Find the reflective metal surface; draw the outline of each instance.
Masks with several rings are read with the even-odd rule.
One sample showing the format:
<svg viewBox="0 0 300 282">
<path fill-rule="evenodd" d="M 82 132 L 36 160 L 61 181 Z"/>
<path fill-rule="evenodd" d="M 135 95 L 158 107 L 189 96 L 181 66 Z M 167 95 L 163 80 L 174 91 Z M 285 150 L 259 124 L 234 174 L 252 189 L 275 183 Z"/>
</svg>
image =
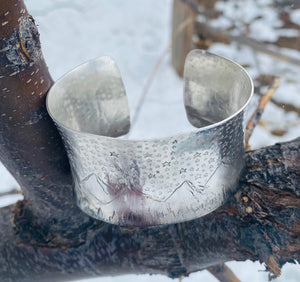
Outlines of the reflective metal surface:
<svg viewBox="0 0 300 282">
<path fill-rule="evenodd" d="M 241 66 L 227 59 L 199 50 L 190 51 L 186 61 L 184 75 L 184 100 L 188 119 L 197 129 L 192 132 L 185 133 L 159 139 L 145 140 L 127 140 L 112 138 L 128 133 L 130 126 L 130 116 L 125 92 L 120 73 L 114 61 L 108 57 L 102 57 L 88 62 L 76 68 L 57 81 L 49 92 L 47 99 L 48 111 L 61 132 L 69 156 L 75 187 L 77 202 L 80 208 L 92 217 L 114 224 L 140 226 L 166 224 L 190 220 L 204 215 L 218 208 L 236 187 L 243 166 L 244 146 L 244 133 L 243 122 L 245 108 L 252 96 L 253 88 L 251 78 Z"/>
</svg>

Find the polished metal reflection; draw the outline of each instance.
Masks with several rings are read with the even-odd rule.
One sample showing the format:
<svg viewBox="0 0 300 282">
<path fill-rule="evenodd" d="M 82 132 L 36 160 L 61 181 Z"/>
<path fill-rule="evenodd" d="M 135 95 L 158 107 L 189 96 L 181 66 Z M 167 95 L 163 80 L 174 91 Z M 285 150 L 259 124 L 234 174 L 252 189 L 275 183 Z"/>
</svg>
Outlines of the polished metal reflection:
<svg viewBox="0 0 300 282">
<path fill-rule="evenodd" d="M 102 57 L 88 62 L 76 68 L 57 81 L 51 89 L 47 98 L 48 111 L 61 132 L 69 156 L 75 187 L 77 202 L 80 208 L 92 217 L 114 224 L 144 226 L 174 223 L 193 219 L 204 215 L 218 208 L 236 187 L 244 161 L 244 111 L 252 96 L 253 86 L 251 78 L 241 66 L 231 61 L 204 51 L 194 50 L 187 56 L 184 73 L 184 101 L 188 119 L 196 127 L 194 131 L 164 138 L 148 140 L 126 140 L 114 138 L 128 133 L 130 126 L 130 116 L 125 92 L 120 73 L 114 61 L 108 57 Z"/>
</svg>

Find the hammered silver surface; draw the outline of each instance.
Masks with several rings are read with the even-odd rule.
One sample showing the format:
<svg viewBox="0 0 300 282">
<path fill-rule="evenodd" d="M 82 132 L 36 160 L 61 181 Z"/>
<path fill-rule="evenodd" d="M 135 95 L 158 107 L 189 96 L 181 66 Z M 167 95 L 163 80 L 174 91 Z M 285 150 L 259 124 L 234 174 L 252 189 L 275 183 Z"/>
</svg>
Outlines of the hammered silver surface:
<svg viewBox="0 0 300 282">
<path fill-rule="evenodd" d="M 244 130 L 243 126 L 244 110 L 252 95 L 253 87 L 251 79 L 242 67 L 224 58 L 203 51 L 195 50 L 188 55 L 185 66 L 185 105 L 189 121 L 195 126 L 200 128 L 195 131 L 159 139 L 145 140 L 126 140 L 113 138 L 127 133 L 130 126 L 130 116 L 124 88 L 119 70 L 113 60 L 108 57 L 99 58 L 81 65 L 56 82 L 48 94 L 47 101 L 48 112 L 56 123 L 61 133 L 69 156 L 75 187 L 77 202 L 80 208 L 92 217 L 115 224 L 142 226 L 174 223 L 193 219 L 204 215 L 218 208 L 225 200 L 227 195 L 235 189 L 243 166 L 244 146 Z"/>
</svg>

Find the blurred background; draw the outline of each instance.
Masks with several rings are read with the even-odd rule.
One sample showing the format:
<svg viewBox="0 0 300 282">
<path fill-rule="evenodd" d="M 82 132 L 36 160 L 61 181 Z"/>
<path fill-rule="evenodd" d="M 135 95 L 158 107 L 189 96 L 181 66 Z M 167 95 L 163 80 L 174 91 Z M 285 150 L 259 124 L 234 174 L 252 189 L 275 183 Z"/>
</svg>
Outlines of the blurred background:
<svg viewBox="0 0 300 282">
<path fill-rule="evenodd" d="M 280 76 L 280 86 L 266 108 L 262 120 L 249 141 L 253 149 L 293 139 L 300 136 L 300 1 L 279 0 L 275 1 L 229 0 L 225 1 L 207 0 L 190 1 L 170 0 L 131 0 L 127 1 L 119 0 L 25 0 L 29 12 L 35 19 L 40 33 L 43 53 L 53 79 L 57 79 L 69 70 L 90 59 L 100 56 L 108 55 L 115 59 L 121 71 L 128 97 L 133 122 L 130 137 L 136 139 L 160 137 L 193 129 L 186 119 L 183 103 L 183 81 L 181 77 L 185 53 L 193 48 L 203 48 L 238 62 L 246 68 L 255 81 L 255 97 L 250 108 L 253 112 L 259 98 L 268 88 L 273 76 Z M 268 281 L 268 274 L 259 262 L 228 262 L 227 264 L 241 281 Z M 0 163 L 0 184 L 0 206 L 5 206 L 22 198 L 18 185 Z M 147 281 L 172 281 L 168 277 L 156 275 L 127 275 L 120 277 L 112 277 L 84 280 L 102 282 Z M 295 264 L 285 264 L 282 275 L 274 281 L 300 281 L 300 266 Z M 217 281 L 207 270 L 190 275 L 182 280 L 187 282 L 204 281 Z"/>
</svg>

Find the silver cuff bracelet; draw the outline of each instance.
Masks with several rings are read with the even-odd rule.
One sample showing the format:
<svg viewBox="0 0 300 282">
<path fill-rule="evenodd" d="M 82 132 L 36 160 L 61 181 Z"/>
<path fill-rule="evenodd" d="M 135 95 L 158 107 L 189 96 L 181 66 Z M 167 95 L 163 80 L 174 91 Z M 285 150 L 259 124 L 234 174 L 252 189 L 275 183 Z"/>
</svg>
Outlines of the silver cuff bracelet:
<svg viewBox="0 0 300 282">
<path fill-rule="evenodd" d="M 194 131 L 158 139 L 144 140 L 127 140 L 115 138 L 128 133 L 130 126 L 130 116 L 125 91 L 119 70 L 114 61 L 108 57 L 101 57 L 83 64 L 71 71 L 56 82 L 47 95 L 47 109 L 62 135 L 69 157 L 75 188 L 75 192 L 78 205 L 84 212 L 93 217 L 113 224 L 143 226 L 175 223 L 198 218 L 214 210 L 223 204 L 228 194 L 236 188 L 244 162 L 244 113 L 253 93 L 253 83 L 246 71 L 239 65 L 225 58 L 201 50 L 192 50 L 187 57 L 184 72 L 184 102 L 188 119 L 192 125 L 196 127 Z"/>
</svg>

